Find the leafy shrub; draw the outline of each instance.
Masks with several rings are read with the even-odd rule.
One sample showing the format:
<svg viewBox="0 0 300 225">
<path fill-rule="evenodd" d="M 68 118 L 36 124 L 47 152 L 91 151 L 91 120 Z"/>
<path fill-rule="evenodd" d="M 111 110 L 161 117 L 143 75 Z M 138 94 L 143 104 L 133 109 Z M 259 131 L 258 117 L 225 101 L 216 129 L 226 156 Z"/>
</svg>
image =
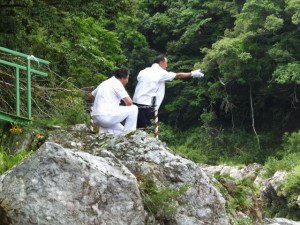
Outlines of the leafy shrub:
<svg viewBox="0 0 300 225">
<path fill-rule="evenodd" d="M 153 180 L 149 178 L 141 179 L 140 186 L 140 190 L 142 194 L 143 198 L 144 206 L 146 210 L 154 215 L 157 220 L 162 222 L 172 220 L 175 214 L 178 207 L 177 201 L 179 197 L 183 195 L 187 190 L 187 186 L 183 186 L 176 190 L 172 188 L 166 187 L 158 187 Z"/>
<path fill-rule="evenodd" d="M 293 153 L 285 155 L 282 159 L 279 159 L 273 156 L 268 158 L 265 164 L 264 169 L 264 177 L 269 178 L 267 177 L 272 177 L 275 173 L 277 171 L 290 171 L 297 165 L 299 165 L 300 161 L 300 153 Z"/>
<path fill-rule="evenodd" d="M 234 131 L 230 130 L 219 129 L 203 126 L 198 128 L 189 130 L 185 132 L 176 132 L 173 136 L 175 137 L 166 141 L 168 145 L 178 153 L 180 153 L 186 156 L 190 159 L 198 163 L 217 164 L 225 163 L 228 164 L 247 164 L 255 162 L 258 163 L 263 163 L 270 154 L 275 154 L 277 151 L 276 143 L 269 141 L 273 140 L 273 136 L 269 134 L 265 134 L 261 136 L 261 148 L 258 147 L 256 138 L 253 132 L 248 132 L 244 130 L 236 128 Z"/>
<path fill-rule="evenodd" d="M 57 95 L 54 99 L 54 107 L 52 115 L 52 118 L 47 120 L 46 123 L 54 125 L 66 126 L 71 125 L 87 122 L 89 117 L 88 113 L 85 110 L 83 99 L 81 96 L 61 95 Z"/>
<path fill-rule="evenodd" d="M 256 199 L 257 192 L 257 188 L 251 179 L 247 178 L 241 179 L 242 180 L 237 180 L 233 178 L 228 174 L 222 174 L 222 176 L 219 172 L 214 174 L 214 176 L 218 182 L 215 184 L 221 192 L 226 200 L 226 209 L 229 214 L 231 218 L 232 225 L 252 225 L 254 224 L 253 220 L 249 217 L 237 217 L 236 212 L 240 211 L 248 215 L 250 211 L 255 211 L 255 203 L 251 200 Z"/>
<path fill-rule="evenodd" d="M 176 145 L 178 142 L 178 136 L 175 131 L 171 128 L 171 126 L 164 124 L 166 123 L 160 122 L 159 125 L 159 139 L 164 142 L 168 143 L 172 146 Z M 153 132 L 155 128 L 154 126 L 151 126 L 151 130 L 149 130 L 149 132 Z"/>
<path fill-rule="evenodd" d="M 300 151 L 300 132 L 298 131 L 290 134 L 286 133 L 283 138 L 284 141 L 282 145 L 281 153 L 276 157 L 269 157 L 265 165 L 265 177 L 272 177 L 276 171 L 285 171 L 290 172 L 286 180 L 283 184 L 280 190 L 278 197 L 279 201 L 267 202 L 264 208 L 264 212 L 266 216 L 271 217 L 284 217 L 296 220 L 300 220 L 299 213 L 299 207 L 296 202 L 300 192 Z"/>
<path fill-rule="evenodd" d="M 220 175 L 220 173 L 216 173 L 214 176 L 222 185 L 223 186 L 222 190 L 224 190 L 222 192 L 227 200 L 226 204 L 228 212 L 233 212 L 237 210 L 245 212 L 251 208 L 253 206 L 251 201 L 248 199 L 258 190 L 253 182 L 253 181 L 248 178 L 245 178 L 240 180 L 236 180 L 231 177 L 227 174 Z"/>
<path fill-rule="evenodd" d="M 283 139 L 283 148 L 285 153 L 289 153 L 300 152 L 300 130 L 296 132 L 292 132 L 291 134 L 287 133 L 284 134 Z"/>
<path fill-rule="evenodd" d="M 267 160 L 265 164 L 265 177 L 269 177 L 273 176 L 275 172 L 281 170 L 290 171 L 296 166 L 300 164 L 300 131 L 298 131 L 290 134 L 289 133 L 285 133 L 283 137 L 283 141 L 282 148 L 280 152 L 280 153 L 275 156 L 270 156 Z"/>
<path fill-rule="evenodd" d="M 282 188 L 282 192 L 283 192 L 286 197 L 287 195 L 288 202 L 288 206 L 293 207 L 297 206 L 297 201 L 300 191 L 300 167 L 299 165 L 295 167 L 292 172 L 288 177 Z"/>
</svg>

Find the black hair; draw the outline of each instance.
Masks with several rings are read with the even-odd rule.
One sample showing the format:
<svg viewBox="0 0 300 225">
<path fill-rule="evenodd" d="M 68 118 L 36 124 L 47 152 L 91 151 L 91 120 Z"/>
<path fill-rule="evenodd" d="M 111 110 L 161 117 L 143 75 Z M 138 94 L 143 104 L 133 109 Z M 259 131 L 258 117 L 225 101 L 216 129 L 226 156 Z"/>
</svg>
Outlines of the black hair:
<svg viewBox="0 0 300 225">
<path fill-rule="evenodd" d="M 129 75 L 129 71 L 126 67 L 122 67 L 120 68 L 116 70 L 115 69 L 114 76 L 119 79 L 122 78 L 127 78 Z"/>
<path fill-rule="evenodd" d="M 165 62 L 165 57 L 166 59 L 165 55 L 161 54 L 159 55 L 155 58 L 154 63 L 158 63 L 159 64 L 161 62 Z"/>
</svg>

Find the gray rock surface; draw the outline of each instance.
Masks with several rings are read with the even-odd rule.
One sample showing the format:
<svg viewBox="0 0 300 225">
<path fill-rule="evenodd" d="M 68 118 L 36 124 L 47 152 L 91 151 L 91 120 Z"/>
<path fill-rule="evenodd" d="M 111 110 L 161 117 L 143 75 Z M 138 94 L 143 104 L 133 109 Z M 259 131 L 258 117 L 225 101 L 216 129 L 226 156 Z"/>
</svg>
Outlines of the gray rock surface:
<svg viewBox="0 0 300 225">
<path fill-rule="evenodd" d="M 146 133 L 138 131 L 135 133 L 124 136 L 96 135 L 75 131 L 64 132 L 56 130 L 39 150 L 20 164 L 0 177 L 0 225 L 7 225 L 103 225 L 143 225 L 147 220 L 147 224 L 192 225 L 226 225 L 230 223 L 225 211 L 225 200 L 212 184 L 206 175 L 198 165 L 188 160 L 174 154 L 159 140 L 149 137 Z M 178 206 L 176 213 L 170 221 L 159 221 L 149 212 L 145 212 L 138 184 L 140 177 L 151 177 L 159 187 L 169 187 L 175 189 L 187 185 L 187 191 L 174 203 Z"/>
<path fill-rule="evenodd" d="M 31 225 L 35 224 L 42 225 L 82 225 L 109 224 L 114 225 L 129 224 L 142 225 L 144 220 L 144 212 L 142 200 L 139 191 L 136 178 L 131 174 L 129 170 L 113 158 L 101 158 L 84 152 L 72 151 L 63 148 L 58 144 L 47 142 L 33 155 L 11 170 L 0 177 L 0 213 L 1 217 L 0 222 L 1 225 Z"/>
<path fill-rule="evenodd" d="M 213 173 L 228 174 L 238 180 L 247 177 L 254 181 L 260 188 L 261 199 L 278 197 L 277 193 L 281 184 L 286 179 L 287 173 L 278 171 L 272 178 L 264 180 L 258 171 L 264 170 L 260 164 L 253 164 L 240 168 L 223 165 L 216 166 L 204 165 L 198 165 L 173 153 L 165 144 L 141 131 L 124 136 L 113 136 L 108 134 L 92 135 L 80 126 L 74 128 L 70 131 L 55 130 L 39 150 L 20 164 L 0 177 L 0 225 L 130 225 L 226 225 L 230 223 L 225 211 L 225 200 L 212 184 L 206 175 L 206 172 L 213 179 Z M 140 181 L 146 177 L 151 178 L 161 188 L 167 187 L 175 190 L 187 184 L 187 191 L 174 202 L 177 207 L 177 211 L 170 220 L 159 220 L 156 215 L 144 208 L 143 201 L 143 194 L 139 189 Z M 262 222 L 256 224 L 271 225 L 300 225 L 300 222 L 293 221 L 283 218 L 264 218 Z"/>
<path fill-rule="evenodd" d="M 180 200 L 181 204 L 175 216 L 175 219 L 172 224 L 185 225 L 223 224 L 224 225 L 229 224 L 225 211 L 225 200 L 213 185 L 211 184 L 209 179 L 199 166 L 191 161 L 174 154 L 161 142 L 149 137 L 142 133 L 137 133 L 130 138 L 119 136 L 111 140 L 109 150 L 119 159 L 120 159 L 133 174 L 138 174 L 143 176 L 147 176 L 151 175 L 156 182 L 162 186 L 178 188 L 188 183 L 189 187 L 187 191 Z"/>
<path fill-rule="evenodd" d="M 235 179 L 240 180 L 244 178 L 249 178 L 254 180 L 256 177 L 258 172 L 263 169 L 263 166 L 259 164 L 255 163 L 251 164 L 248 164 L 250 165 L 240 168 L 238 168 L 234 166 L 222 165 L 213 166 L 209 165 L 201 165 L 201 167 L 208 175 L 212 176 L 216 173 L 218 172 L 219 173 L 222 175 L 227 174 L 231 177 Z"/>
<path fill-rule="evenodd" d="M 280 195 L 278 193 L 280 190 L 280 188 L 288 176 L 288 173 L 285 171 L 277 171 L 271 178 L 267 179 L 262 182 L 260 190 L 262 200 L 263 199 L 274 198 Z"/>
<path fill-rule="evenodd" d="M 273 219 L 265 219 L 264 224 L 269 225 L 300 225 L 300 222 L 297 222 L 293 221 L 283 218 L 275 218 Z"/>
</svg>

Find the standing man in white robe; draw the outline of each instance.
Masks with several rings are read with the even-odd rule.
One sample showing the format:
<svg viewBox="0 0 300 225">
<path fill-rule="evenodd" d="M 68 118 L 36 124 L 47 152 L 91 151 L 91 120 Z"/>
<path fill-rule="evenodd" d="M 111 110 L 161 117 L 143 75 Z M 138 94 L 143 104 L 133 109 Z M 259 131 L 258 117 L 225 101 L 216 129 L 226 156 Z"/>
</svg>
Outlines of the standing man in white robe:
<svg viewBox="0 0 300 225">
<path fill-rule="evenodd" d="M 160 55 L 156 57 L 153 65 L 144 69 L 139 72 L 137 79 L 138 81 L 133 98 L 134 104 L 138 106 L 139 110 L 138 115 L 137 128 L 144 129 L 151 125 L 151 119 L 153 119 L 155 110 L 158 110 L 163 100 L 165 92 L 165 82 L 170 81 L 174 79 L 182 79 L 190 77 L 197 78 L 203 77 L 205 75 L 199 71 L 201 70 L 196 70 L 189 72 L 179 72 L 181 73 L 168 72 L 166 69 L 168 65 L 168 60 L 164 55 Z"/>
</svg>

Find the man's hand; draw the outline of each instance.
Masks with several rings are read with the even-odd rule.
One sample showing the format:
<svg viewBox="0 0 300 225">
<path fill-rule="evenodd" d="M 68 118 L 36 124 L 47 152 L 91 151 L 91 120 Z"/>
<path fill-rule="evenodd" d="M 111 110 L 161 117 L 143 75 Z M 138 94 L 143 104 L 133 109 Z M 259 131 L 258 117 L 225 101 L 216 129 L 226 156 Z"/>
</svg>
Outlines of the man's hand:
<svg viewBox="0 0 300 225">
<path fill-rule="evenodd" d="M 190 73 L 193 75 L 190 75 L 194 78 L 199 78 L 204 77 L 204 74 L 200 72 L 200 69 L 196 70 L 195 70 Z"/>
<path fill-rule="evenodd" d="M 132 99 L 128 96 L 126 97 L 125 97 L 122 99 L 126 106 L 129 106 L 133 104 L 133 103 Z"/>
</svg>

